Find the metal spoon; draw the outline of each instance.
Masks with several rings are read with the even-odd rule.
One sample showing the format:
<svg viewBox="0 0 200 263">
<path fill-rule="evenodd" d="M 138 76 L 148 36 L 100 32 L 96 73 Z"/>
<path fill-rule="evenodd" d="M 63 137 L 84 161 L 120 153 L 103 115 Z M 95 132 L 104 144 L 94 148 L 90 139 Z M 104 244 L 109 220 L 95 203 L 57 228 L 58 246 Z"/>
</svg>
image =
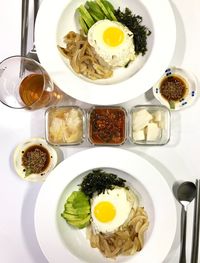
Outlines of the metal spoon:
<svg viewBox="0 0 200 263">
<path fill-rule="evenodd" d="M 34 0 L 34 11 L 33 26 L 33 45 L 32 49 L 28 52 L 27 57 L 30 58 L 31 58 L 39 62 L 39 58 L 38 58 L 36 49 L 35 44 L 35 35 L 34 37 L 35 31 L 34 33 L 35 29 L 35 23 L 37 14 L 39 7 L 39 0 Z"/>
<path fill-rule="evenodd" d="M 188 206 L 192 200 L 193 200 L 196 195 L 196 187 L 194 183 L 190 182 L 185 182 L 181 184 L 180 184 L 177 190 L 177 198 L 179 202 L 180 202 L 182 206 L 181 217 L 181 230 L 182 234 L 181 247 L 180 258 L 179 263 L 186 263 L 186 251 L 185 253 L 186 247 L 186 233 L 187 215 L 187 210 Z"/>
</svg>

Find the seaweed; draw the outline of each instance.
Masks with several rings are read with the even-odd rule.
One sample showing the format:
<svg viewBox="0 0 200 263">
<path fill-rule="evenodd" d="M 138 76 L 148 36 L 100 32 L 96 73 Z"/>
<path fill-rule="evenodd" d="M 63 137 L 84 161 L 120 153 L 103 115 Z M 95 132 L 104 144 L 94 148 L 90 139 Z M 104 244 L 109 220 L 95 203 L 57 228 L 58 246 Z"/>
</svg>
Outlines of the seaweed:
<svg viewBox="0 0 200 263">
<path fill-rule="evenodd" d="M 143 20 L 143 19 L 141 16 L 133 14 L 129 8 L 125 8 L 125 10 L 126 11 L 122 12 L 119 7 L 116 11 L 115 9 L 115 15 L 118 21 L 125 25 L 125 26 L 129 28 L 129 29 L 133 34 L 133 40 L 135 48 L 135 51 L 136 55 L 140 54 L 145 55 L 145 54 L 147 50 L 147 38 L 151 33 L 151 32 L 146 26 L 141 24 Z"/>
<path fill-rule="evenodd" d="M 86 195 L 91 198 L 95 192 L 96 193 L 99 194 L 98 195 L 103 192 L 104 193 L 106 189 L 112 189 L 115 187 L 113 186 L 125 187 L 125 180 L 112 173 L 108 173 L 100 169 L 95 169 L 90 172 L 84 177 L 82 182 L 80 186 L 80 190 L 86 194 L 84 195 Z"/>
</svg>

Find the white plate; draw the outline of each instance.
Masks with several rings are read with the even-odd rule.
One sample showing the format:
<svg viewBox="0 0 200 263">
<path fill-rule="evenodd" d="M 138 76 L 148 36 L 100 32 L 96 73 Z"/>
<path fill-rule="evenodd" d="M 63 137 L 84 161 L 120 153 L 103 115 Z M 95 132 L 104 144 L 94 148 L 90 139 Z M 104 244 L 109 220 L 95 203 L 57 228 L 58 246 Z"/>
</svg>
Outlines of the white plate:
<svg viewBox="0 0 200 263">
<path fill-rule="evenodd" d="M 155 263 L 161 263 L 167 255 L 173 242 L 176 230 L 177 219 L 174 198 L 170 189 L 160 173 L 150 164 L 147 161 L 135 154 L 126 150 L 109 147 L 100 148 L 96 147 L 83 151 L 71 156 L 56 167 L 52 172 L 43 185 L 38 196 L 35 209 L 35 228 L 38 241 L 43 252 L 50 263 L 80 262 L 97 263 L 108 262 L 97 249 L 91 248 L 85 234 L 85 230 L 80 230 L 72 228 L 61 218 L 60 213 L 62 212 L 66 198 L 71 192 L 77 188 L 77 184 L 81 182 L 82 177 L 90 170 L 96 168 L 101 168 L 111 170 L 116 173 L 121 177 L 126 179 L 128 183 L 132 186 L 138 194 L 140 200 L 140 204 L 144 206 L 149 216 L 150 224 L 146 237 L 144 246 L 142 250 L 133 256 L 123 257 L 118 257 L 115 262 L 125 262 L 140 263 L 149 262 L 150 258 Z"/>
<path fill-rule="evenodd" d="M 148 51 L 144 57 L 139 57 L 126 68 L 122 68 L 115 70 L 114 76 L 110 79 L 97 81 L 89 81 L 75 74 L 67 63 L 60 54 L 57 48 L 57 44 L 62 45 L 63 37 L 70 31 L 80 32 L 75 17 L 75 10 L 81 3 L 85 4 L 85 0 L 57 0 L 56 2 L 51 0 L 43 0 L 37 16 L 35 36 L 37 52 L 41 63 L 50 75 L 55 83 L 67 94 L 75 98 L 88 103 L 101 105 L 118 104 L 132 99 L 143 93 L 153 86 L 153 85 L 160 77 L 165 69 L 169 64 L 171 60 L 175 46 L 176 34 L 176 27 L 173 12 L 168 0 L 141 0 L 122 0 L 110 0 L 116 8 L 120 6 L 123 9 L 128 6 L 134 13 L 142 16 L 143 20 L 142 24 L 146 25 L 153 33 L 148 37 Z"/>
</svg>

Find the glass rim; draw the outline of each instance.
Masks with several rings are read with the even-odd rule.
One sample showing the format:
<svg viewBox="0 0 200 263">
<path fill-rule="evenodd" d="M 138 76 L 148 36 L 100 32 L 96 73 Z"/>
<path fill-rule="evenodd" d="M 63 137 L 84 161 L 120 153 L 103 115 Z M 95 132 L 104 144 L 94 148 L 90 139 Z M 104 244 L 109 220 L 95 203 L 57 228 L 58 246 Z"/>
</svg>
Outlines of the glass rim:
<svg viewBox="0 0 200 263">
<path fill-rule="evenodd" d="M 22 99 L 22 101 L 24 104 L 25 105 L 15 106 L 10 105 L 6 102 L 0 96 L 0 102 L 6 106 L 13 109 L 30 109 L 40 100 L 44 93 L 47 81 L 45 76 L 47 76 L 48 77 L 52 87 L 54 86 L 50 76 L 49 75 L 40 63 L 35 60 L 31 58 L 26 57 L 26 56 L 17 55 L 13 55 L 8 57 L 7 57 L 0 61 L 0 66 L 4 63 L 10 60 L 10 61 L 13 59 L 23 59 L 24 61 L 28 61 L 34 64 L 39 68 L 37 69 L 41 72 L 37 74 L 41 74 L 43 78 L 43 87 L 42 92 L 38 99 L 31 104 L 30 105 L 26 105 L 23 101 Z M 26 77 L 22 79 L 21 82 L 27 77 L 25 76 Z"/>
</svg>

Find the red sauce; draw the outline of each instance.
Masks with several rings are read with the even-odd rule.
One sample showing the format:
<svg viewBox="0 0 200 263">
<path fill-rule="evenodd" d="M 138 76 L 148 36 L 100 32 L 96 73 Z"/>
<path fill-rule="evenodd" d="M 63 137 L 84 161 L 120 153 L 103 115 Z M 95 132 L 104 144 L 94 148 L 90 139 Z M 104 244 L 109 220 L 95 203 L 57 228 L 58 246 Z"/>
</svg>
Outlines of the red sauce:
<svg viewBox="0 0 200 263">
<path fill-rule="evenodd" d="M 89 134 L 91 142 L 95 144 L 111 144 L 115 145 L 122 144 L 125 140 L 125 120 L 126 116 L 125 111 L 121 108 L 96 108 L 94 109 L 93 109 L 90 115 L 90 119 Z"/>
</svg>

